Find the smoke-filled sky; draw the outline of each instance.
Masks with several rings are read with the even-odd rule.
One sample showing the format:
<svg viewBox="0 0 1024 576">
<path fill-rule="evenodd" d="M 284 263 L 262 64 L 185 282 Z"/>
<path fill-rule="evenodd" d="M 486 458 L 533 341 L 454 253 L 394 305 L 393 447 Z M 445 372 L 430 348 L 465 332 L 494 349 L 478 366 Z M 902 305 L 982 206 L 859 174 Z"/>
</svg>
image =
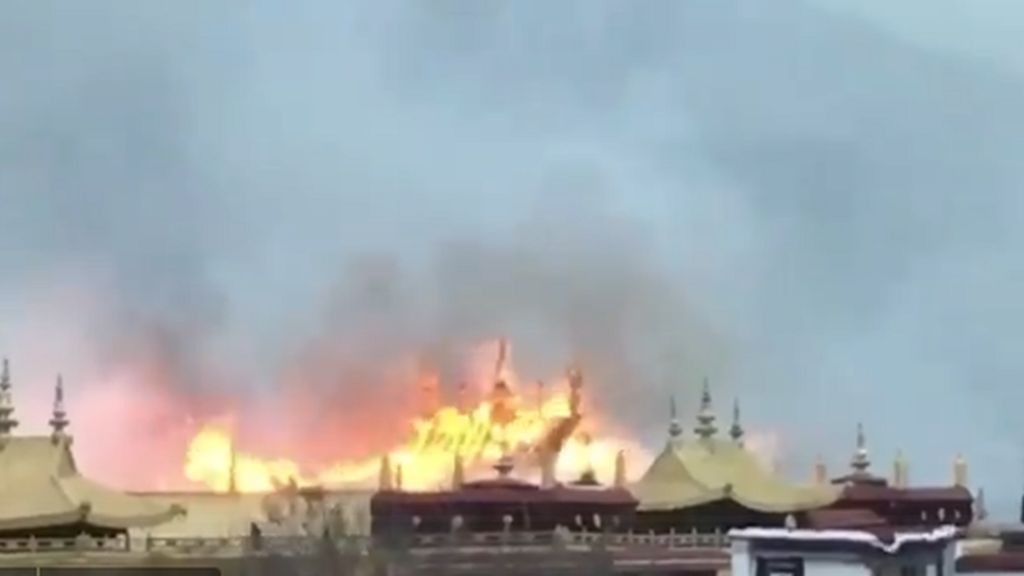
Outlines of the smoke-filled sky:
<svg viewBox="0 0 1024 576">
<path fill-rule="evenodd" d="M 1024 176 L 1018 159 L 1024 137 L 1024 51 L 1019 44 L 1024 8 L 1012 0 L 870 2 L 847 0 L 564 2 L 437 2 L 180 2 L 4 3 L 0 14 L 0 350 L 12 359 L 22 421 L 40 430 L 56 371 L 64 371 L 80 461 L 115 482 L 149 469 L 148 482 L 174 469 L 194 420 L 233 406 L 268 443 L 316 445 L 319 454 L 346 453 L 346 441 L 387 419 L 390 404 L 408 404 L 411 389 L 396 367 L 422 352 L 454 365 L 460 350 L 498 334 L 511 337 L 518 368 L 528 377 L 547 377 L 575 358 L 588 370 L 593 407 L 656 447 L 664 434 L 666 398 L 674 391 L 692 413 L 700 380 L 709 375 L 722 414 L 738 394 L 748 426 L 779 439 L 781 466 L 805 478 L 818 452 L 838 471 L 849 459 L 857 420 L 863 420 L 879 473 L 888 473 L 896 449 L 908 454 L 915 483 L 949 483 L 953 456 L 961 450 L 995 512 L 1011 515 L 1024 481 L 1024 386 L 1024 259 Z M 112 445 L 133 458 L 109 462 Z"/>
</svg>

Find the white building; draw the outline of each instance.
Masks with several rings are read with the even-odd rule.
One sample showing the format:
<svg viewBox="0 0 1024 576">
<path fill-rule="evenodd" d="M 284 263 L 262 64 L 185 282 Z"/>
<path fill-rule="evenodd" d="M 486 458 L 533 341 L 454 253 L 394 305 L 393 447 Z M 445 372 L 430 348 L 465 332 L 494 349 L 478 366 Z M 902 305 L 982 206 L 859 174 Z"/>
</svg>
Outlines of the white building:
<svg viewBox="0 0 1024 576">
<path fill-rule="evenodd" d="M 732 576 L 953 576 L 955 571 L 956 531 L 954 527 L 944 527 L 928 532 L 890 534 L 887 538 L 877 532 L 853 530 L 808 530 L 777 528 L 754 528 L 735 530 L 729 533 L 732 544 L 731 565 Z"/>
</svg>

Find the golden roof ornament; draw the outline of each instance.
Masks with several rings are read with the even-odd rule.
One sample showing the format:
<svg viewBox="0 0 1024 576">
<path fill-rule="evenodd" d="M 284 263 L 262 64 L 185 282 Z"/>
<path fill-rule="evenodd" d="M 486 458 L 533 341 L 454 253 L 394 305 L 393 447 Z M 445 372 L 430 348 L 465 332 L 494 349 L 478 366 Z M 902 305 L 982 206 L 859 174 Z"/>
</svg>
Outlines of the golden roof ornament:
<svg viewBox="0 0 1024 576">
<path fill-rule="evenodd" d="M 871 464 L 868 451 L 866 447 L 866 442 L 863 424 L 859 422 L 857 425 L 856 449 L 851 461 L 851 468 L 858 474 L 866 474 Z"/>
<path fill-rule="evenodd" d="M 228 485 L 227 489 L 229 494 L 236 495 L 238 494 L 237 481 L 237 452 L 233 436 L 230 440 L 229 451 L 229 470 Z"/>
<path fill-rule="evenodd" d="M 975 496 L 973 510 L 974 508 L 974 521 L 985 521 L 988 517 L 988 513 L 985 501 L 985 495 L 983 487 L 979 487 Z"/>
<path fill-rule="evenodd" d="M 908 463 L 902 451 L 898 451 L 893 464 L 893 486 L 897 488 L 906 488 L 908 485 Z"/>
<path fill-rule="evenodd" d="M 822 456 L 819 454 L 816 459 L 814 467 L 814 482 L 818 485 L 824 485 L 828 484 L 828 478 L 827 467 Z"/>
<path fill-rule="evenodd" d="M 52 436 L 54 440 L 61 438 L 66 437 L 66 429 L 70 423 L 67 417 L 64 400 L 64 394 L 62 376 L 58 374 L 56 384 L 52 415 L 49 423 L 52 429 Z"/>
<path fill-rule="evenodd" d="M 454 457 L 452 480 L 452 490 L 458 490 L 462 488 L 464 481 L 464 466 L 462 454 L 457 452 Z"/>
<path fill-rule="evenodd" d="M 381 460 L 380 467 L 378 489 L 380 491 L 390 491 L 394 489 L 390 456 L 385 454 Z"/>
<path fill-rule="evenodd" d="M 9 436 L 18 425 L 18 421 L 13 417 L 14 407 L 11 391 L 12 387 L 8 360 L 5 357 L 0 374 L 0 436 Z"/>
<path fill-rule="evenodd" d="M 732 440 L 738 444 L 742 444 L 743 442 L 744 430 L 741 425 L 740 420 L 740 406 L 738 398 L 734 400 L 733 409 L 733 419 L 732 424 L 729 430 L 729 434 Z"/>
<path fill-rule="evenodd" d="M 717 431 L 715 423 L 716 417 L 712 409 L 712 401 L 708 379 L 704 378 L 703 387 L 701 398 L 701 405 L 697 417 L 698 423 L 694 430 L 698 437 L 702 439 L 709 439 L 715 435 Z"/>
<path fill-rule="evenodd" d="M 627 482 L 626 477 L 626 471 L 625 452 L 621 450 L 616 454 L 614 476 L 614 487 L 619 488 L 625 488 Z"/>
<path fill-rule="evenodd" d="M 570 390 L 569 405 L 571 415 L 579 417 L 582 400 L 583 376 L 580 369 L 575 365 L 569 368 L 567 376 Z"/>
<path fill-rule="evenodd" d="M 555 468 L 556 464 L 557 454 L 548 447 L 542 446 L 540 452 L 541 482 L 541 487 L 546 489 L 555 487 L 557 483 Z"/>
<path fill-rule="evenodd" d="M 962 454 L 958 453 L 955 458 L 953 465 L 954 485 L 958 487 L 966 487 L 968 483 L 968 468 L 967 463 Z"/>
<path fill-rule="evenodd" d="M 683 429 L 678 418 L 676 401 L 674 394 L 670 398 L 670 422 L 668 432 L 671 440 L 676 440 L 682 435 Z"/>
</svg>

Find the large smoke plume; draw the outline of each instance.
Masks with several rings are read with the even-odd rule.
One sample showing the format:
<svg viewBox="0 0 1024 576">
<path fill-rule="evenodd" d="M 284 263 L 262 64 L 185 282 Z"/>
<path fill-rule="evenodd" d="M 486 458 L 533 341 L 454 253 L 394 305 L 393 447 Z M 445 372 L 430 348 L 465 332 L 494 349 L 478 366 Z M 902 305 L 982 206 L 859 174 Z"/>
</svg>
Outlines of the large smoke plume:
<svg viewBox="0 0 1024 576">
<path fill-rule="evenodd" d="M 984 24 L 985 51 L 964 49 L 939 20 L 857 6 L 865 21 L 840 2 L 696 2 L 515 2 L 398 4 L 313 2 L 300 6 L 150 6 L 118 2 L 54 8 L 43 1 L 5 7 L 0 23 L 0 272 L 0 350 L 13 359 L 22 420 L 39 430 L 55 371 L 65 371 L 82 464 L 117 482 L 152 483 L 181 473 L 176 459 L 194 422 L 234 407 L 247 440 L 274 449 L 303 444 L 317 457 L 376 449 L 380 420 L 409 411 L 415 388 L 407 381 L 418 355 L 431 354 L 454 379 L 464 350 L 484 337 L 509 336 L 524 375 L 543 378 L 579 359 L 591 374 L 593 402 L 646 441 L 659 440 L 669 391 L 688 401 L 704 374 L 712 378 L 722 411 L 735 393 L 743 397 L 751 427 L 770 427 L 794 473 L 806 474 L 819 450 L 838 466 L 848 456 L 856 420 L 864 420 L 879 467 L 900 447 L 910 456 L 916 481 L 947 482 L 953 453 L 964 450 L 995 508 L 1014 501 L 1019 481 L 1003 467 L 1022 456 L 1020 325 L 1021 176 L 1015 155 L 1024 143 L 1020 60 L 1007 57 Z M 135 458 L 104 459 L 115 442 Z"/>
</svg>

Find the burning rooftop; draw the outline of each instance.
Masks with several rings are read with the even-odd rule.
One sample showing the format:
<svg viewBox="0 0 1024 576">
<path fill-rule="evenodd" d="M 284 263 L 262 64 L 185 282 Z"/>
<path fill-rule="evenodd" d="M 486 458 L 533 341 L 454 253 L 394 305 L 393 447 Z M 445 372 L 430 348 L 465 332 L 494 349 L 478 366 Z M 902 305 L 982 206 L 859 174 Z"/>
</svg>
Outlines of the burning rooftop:
<svg viewBox="0 0 1024 576">
<path fill-rule="evenodd" d="M 419 370 L 420 413 L 409 423 L 407 440 L 377 455 L 362 459 L 334 462 L 313 470 L 304 470 L 294 460 L 265 458 L 238 449 L 230 427 L 211 423 L 201 427 L 189 445 L 184 475 L 191 481 L 216 491 L 265 492 L 287 484 L 369 488 L 377 483 L 381 459 L 386 457 L 401 473 L 405 490 L 433 490 L 449 483 L 454 455 L 459 457 L 468 474 L 481 473 L 503 457 L 514 460 L 520 469 L 530 469 L 543 481 L 545 475 L 581 476 L 586 471 L 611 481 L 618 452 L 634 447 L 628 441 L 601 434 L 604 423 L 598 415 L 583 413 L 584 375 L 580 368 L 571 366 L 553 387 L 538 381 L 534 387 L 524 386 L 510 366 L 508 342 L 502 340 L 497 343 L 490 382 L 460 383 L 458 397 L 451 405 L 442 402 L 440 378 L 428 363 L 421 363 Z M 470 389 L 486 391 L 474 400 L 468 397 Z"/>
</svg>

